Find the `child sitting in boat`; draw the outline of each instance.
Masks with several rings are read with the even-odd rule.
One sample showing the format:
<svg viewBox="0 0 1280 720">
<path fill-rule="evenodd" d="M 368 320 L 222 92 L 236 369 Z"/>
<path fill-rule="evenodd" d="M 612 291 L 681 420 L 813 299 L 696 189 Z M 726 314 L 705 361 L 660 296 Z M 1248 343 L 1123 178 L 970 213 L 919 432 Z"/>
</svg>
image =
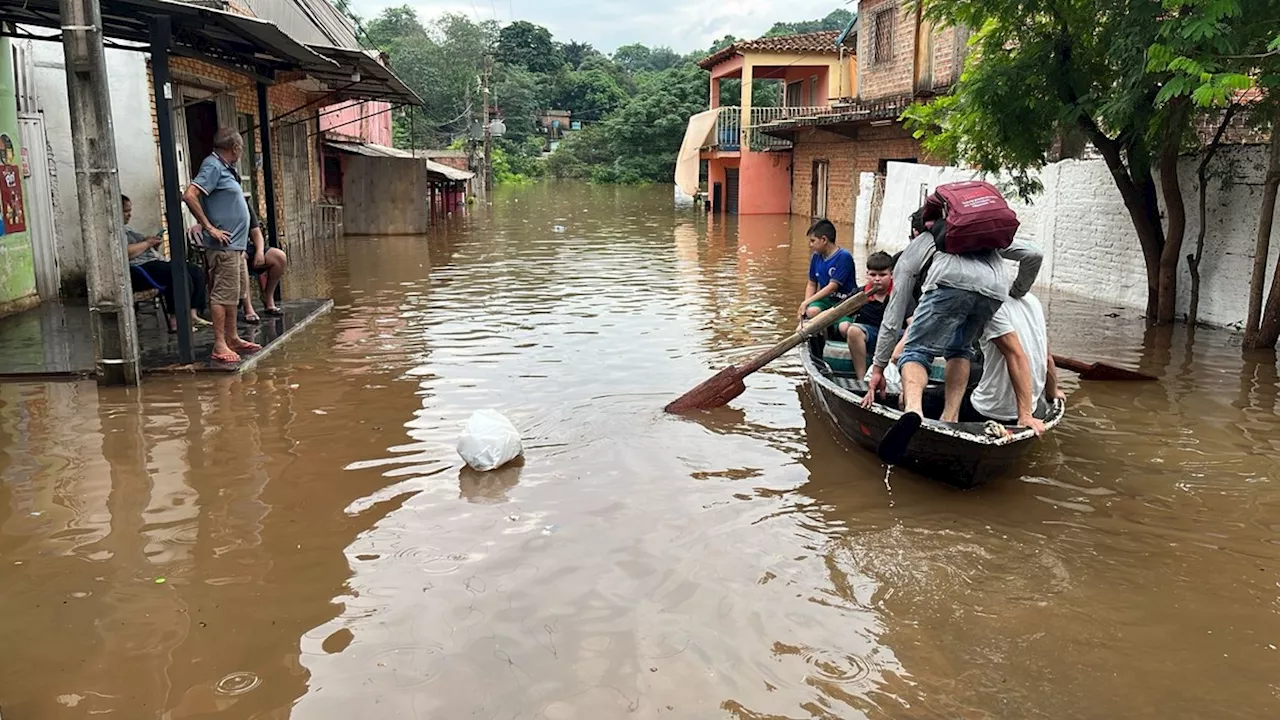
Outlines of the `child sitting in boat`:
<svg viewBox="0 0 1280 720">
<path fill-rule="evenodd" d="M 851 252 L 836 245 L 836 229 L 830 221 L 823 219 L 814 223 L 807 232 L 808 244 L 811 254 L 805 297 L 799 307 L 797 319 L 801 322 L 837 305 L 857 292 L 855 262 Z M 837 328 L 842 338 L 847 336 L 848 328 L 853 322 L 853 318 L 846 316 L 838 319 L 833 326 Z"/>
<path fill-rule="evenodd" d="M 867 357 L 874 351 L 886 305 L 892 290 L 892 271 L 894 258 L 886 252 L 878 251 L 869 256 L 867 260 L 867 282 L 863 289 L 868 295 L 867 303 L 854 314 L 851 325 L 839 327 L 840 334 L 846 337 L 856 378 L 863 378 L 867 373 Z"/>
</svg>

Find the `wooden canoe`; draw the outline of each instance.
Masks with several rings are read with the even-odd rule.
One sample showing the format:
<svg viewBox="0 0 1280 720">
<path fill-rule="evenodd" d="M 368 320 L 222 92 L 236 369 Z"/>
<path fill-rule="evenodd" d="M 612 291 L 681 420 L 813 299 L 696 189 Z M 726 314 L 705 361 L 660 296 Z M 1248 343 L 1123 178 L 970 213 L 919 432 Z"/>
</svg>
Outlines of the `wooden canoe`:
<svg viewBox="0 0 1280 720">
<path fill-rule="evenodd" d="M 980 422 L 945 424 L 926 421 L 912 438 L 902 465 L 930 478 L 964 489 L 972 488 L 1009 473 L 1034 446 L 1039 439 L 1030 428 L 1010 427 L 1013 434 L 995 438 L 985 431 L 985 424 Z M 864 386 L 848 372 L 833 371 L 827 363 L 815 357 L 810 346 L 801 346 L 803 365 L 820 407 L 844 436 L 874 453 L 884 435 L 902 413 L 888 405 L 878 402 L 870 408 L 861 407 Z M 1051 405 L 1045 405 L 1039 415 L 1045 423 L 1047 433 L 1059 424 L 1065 411 L 1064 402 L 1056 401 Z M 941 406 L 942 386 L 932 382 L 926 392 L 925 415 L 936 418 Z"/>
</svg>

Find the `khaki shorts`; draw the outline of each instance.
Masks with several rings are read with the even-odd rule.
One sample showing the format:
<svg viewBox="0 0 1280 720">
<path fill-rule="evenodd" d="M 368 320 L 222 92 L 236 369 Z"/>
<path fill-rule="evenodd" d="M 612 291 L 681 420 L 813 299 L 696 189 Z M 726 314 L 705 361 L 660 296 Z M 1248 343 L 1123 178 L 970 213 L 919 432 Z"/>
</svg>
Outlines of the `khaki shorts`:
<svg viewBox="0 0 1280 720">
<path fill-rule="evenodd" d="M 210 288 L 209 303 L 213 305 L 234 306 L 239 304 L 242 297 L 249 287 L 249 278 L 247 265 L 243 251 L 233 250 L 219 250 L 205 249 L 205 257 L 208 268 Z"/>
</svg>

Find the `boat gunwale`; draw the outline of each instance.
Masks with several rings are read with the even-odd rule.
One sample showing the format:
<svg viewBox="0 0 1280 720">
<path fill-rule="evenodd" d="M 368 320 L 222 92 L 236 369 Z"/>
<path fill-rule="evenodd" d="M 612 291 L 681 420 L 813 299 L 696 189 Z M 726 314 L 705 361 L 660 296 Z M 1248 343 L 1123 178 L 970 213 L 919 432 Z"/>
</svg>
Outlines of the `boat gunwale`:
<svg viewBox="0 0 1280 720">
<path fill-rule="evenodd" d="M 904 413 L 900 410 L 892 409 L 878 402 L 867 408 L 860 406 L 864 395 L 854 393 L 838 385 L 819 370 L 808 348 L 801 346 L 802 362 L 808 376 L 825 390 L 864 411 L 872 412 L 894 422 Z M 952 437 L 964 441 L 993 446 L 1011 445 L 1037 437 L 1034 431 L 1029 428 L 998 438 L 957 429 L 936 421 L 926 419 L 920 428 L 929 432 Z M 1065 401 L 1055 398 L 1050 418 L 1044 422 L 1046 432 L 1059 424 L 1065 415 Z"/>
</svg>

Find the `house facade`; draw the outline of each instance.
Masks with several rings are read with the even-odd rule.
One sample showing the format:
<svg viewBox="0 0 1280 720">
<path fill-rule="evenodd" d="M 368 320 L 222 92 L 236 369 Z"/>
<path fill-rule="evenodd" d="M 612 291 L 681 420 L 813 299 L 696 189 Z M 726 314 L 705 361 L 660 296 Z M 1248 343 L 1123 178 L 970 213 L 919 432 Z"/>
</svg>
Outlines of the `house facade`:
<svg viewBox="0 0 1280 720">
<path fill-rule="evenodd" d="M 872 193 L 870 205 L 877 212 L 876 196 L 882 196 L 888 162 L 944 164 L 928 156 L 917 139 L 904 128 L 899 116 L 912 104 L 945 92 L 957 81 L 963 62 L 967 36 L 965 28 L 934 28 L 922 17 L 919 7 L 905 0 L 862 0 L 857 20 L 844 41 L 856 54 L 854 94 L 838 102 L 829 114 L 783 119 L 761 128 L 762 133 L 792 143 L 792 189 L 788 211 L 795 215 L 826 218 L 860 227 L 862 237 L 874 217 L 856 218 L 860 194 Z"/>
<path fill-rule="evenodd" d="M 779 120 L 828 114 L 837 100 L 851 95 L 855 83 L 856 61 L 837 41 L 843 33 L 833 31 L 752 40 L 736 43 L 698 62 L 709 74 L 709 112 L 690 120 L 685 145 L 698 150 L 697 161 L 707 162 L 707 198 L 712 211 L 743 214 L 784 214 L 789 212 L 792 174 L 792 142 L 762 134 L 758 128 Z M 753 104 L 753 81 L 770 80 L 781 84 L 781 107 L 758 107 Z M 735 80 L 740 88 L 737 105 L 721 106 L 723 84 Z M 679 162 L 687 164 L 696 160 L 683 154 Z"/>
<path fill-rule="evenodd" d="M 276 74 L 263 90 L 270 138 L 274 218 L 278 244 L 290 245 L 333 236 L 343 229 L 341 198 L 326 197 L 326 170 L 341 167 L 324 163 L 331 141 L 391 145 L 393 107 L 421 102 L 386 66 L 386 57 L 360 48 L 351 22 L 325 0 L 256 0 L 252 3 L 204 0 L 185 5 L 265 21 L 254 27 L 283 35 L 282 40 L 315 60 Z M 86 256 L 80 225 L 63 48 L 51 26 L 12 24 L 13 51 L 6 54 L 5 78 L 16 79 L 17 89 L 6 92 L 6 99 L 16 99 L 18 114 L 35 129 L 27 132 L 27 146 L 41 150 L 48 180 L 29 189 L 29 203 L 49 209 L 48 215 L 35 218 L 30 237 L 36 259 L 48 258 L 54 280 L 49 293 L 42 287 L 38 300 L 85 294 Z M 219 63 L 176 54 L 169 57 L 172 94 L 170 102 L 180 186 L 185 185 L 211 150 L 213 135 L 219 127 L 232 126 L 242 131 L 246 149 L 239 168 L 246 194 L 266 224 L 267 202 L 257 77 L 232 63 Z M 111 105 L 121 191 L 133 200 L 135 228 L 152 233 L 163 227 L 164 208 L 151 57 L 145 42 L 117 41 L 105 52 L 111 80 Z M 103 2 L 104 15 L 133 13 L 126 2 Z M 412 200 L 426 217 L 427 193 Z M 188 224 L 194 222 L 184 207 L 182 211 Z"/>
</svg>

